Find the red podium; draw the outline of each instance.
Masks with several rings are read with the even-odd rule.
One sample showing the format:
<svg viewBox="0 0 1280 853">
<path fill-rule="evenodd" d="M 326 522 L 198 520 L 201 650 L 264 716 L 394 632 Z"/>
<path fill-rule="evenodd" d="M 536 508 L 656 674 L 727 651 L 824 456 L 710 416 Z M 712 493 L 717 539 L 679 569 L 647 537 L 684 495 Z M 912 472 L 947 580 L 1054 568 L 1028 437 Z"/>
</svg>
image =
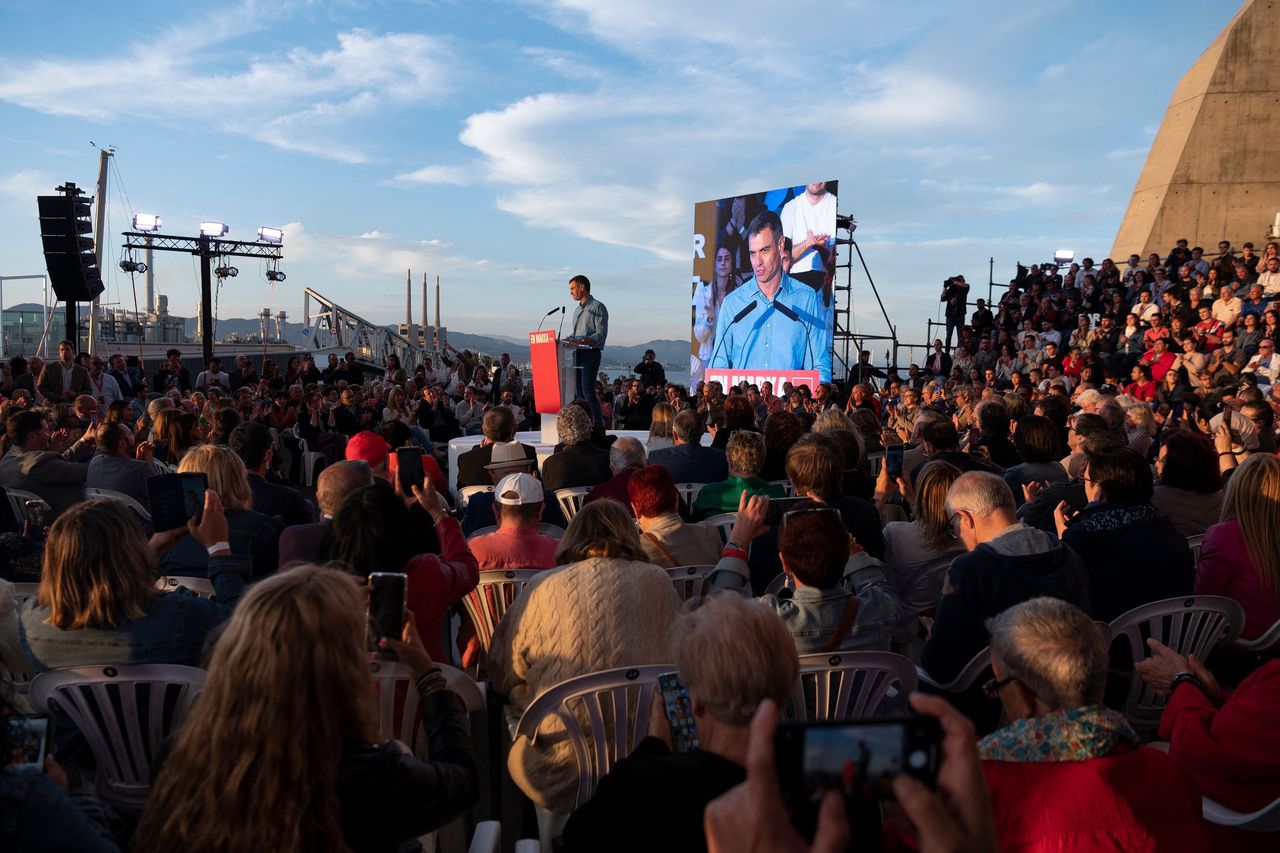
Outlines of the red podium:
<svg viewBox="0 0 1280 853">
<path fill-rule="evenodd" d="M 554 330 L 530 332 L 529 337 L 535 408 L 542 416 L 542 440 L 553 445 L 558 442 L 555 426 L 555 418 L 561 409 L 575 398 L 577 389 L 577 369 L 574 364 L 574 346 L 559 341 Z"/>
</svg>

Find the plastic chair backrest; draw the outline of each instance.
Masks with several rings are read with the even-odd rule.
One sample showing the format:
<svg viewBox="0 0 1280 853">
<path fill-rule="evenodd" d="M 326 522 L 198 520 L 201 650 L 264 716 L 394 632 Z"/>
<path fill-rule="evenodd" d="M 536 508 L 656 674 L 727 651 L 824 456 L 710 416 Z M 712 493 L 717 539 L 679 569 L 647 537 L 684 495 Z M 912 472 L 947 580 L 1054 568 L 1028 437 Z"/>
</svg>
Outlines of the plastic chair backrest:
<svg viewBox="0 0 1280 853">
<path fill-rule="evenodd" d="M 409 746 L 416 756 L 425 744 L 422 734 L 422 717 L 419 711 L 419 696 L 412 683 L 412 674 L 408 666 L 400 662 L 373 660 L 369 664 L 376 695 L 381 733 L 386 738 L 399 740 Z M 469 714 L 485 711 L 485 696 L 478 683 L 464 672 L 453 667 L 438 664 L 448 687 L 459 695 Z"/>
<path fill-rule="evenodd" d="M 459 489 L 459 503 L 460 507 L 465 508 L 470 498 L 474 495 L 487 492 L 492 493 L 497 488 L 493 485 L 472 485 L 463 487 Z"/>
<path fill-rule="evenodd" d="M 699 601 L 705 594 L 707 590 L 707 577 L 715 569 L 715 565 L 685 565 L 665 569 L 674 586 L 676 592 L 682 602 Z"/>
<path fill-rule="evenodd" d="M 565 529 L 557 525 L 549 523 L 540 523 L 538 527 L 538 533 L 548 536 L 558 540 L 562 538 L 565 532 Z"/>
<path fill-rule="evenodd" d="M 957 693 L 963 693 L 973 686 L 986 671 L 991 668 L 991 656 L 989 647 L 985 647 L 970 660 L 956 677 L 947 683 L 941 683 L 934 679 L 921 667 L 916 668 L 919 682 L 929 685 L 942 692 Z"/>
<path fill-rule="evenodd" d="M 210 580 L 206 578 L 183 576 L 160 576 L 155 583 L 155 587 L 161 591 L 170 592 L 180 588 L 186 588 L 201 598 L 216 600 L 215 590 Z"/>
<path fill-rule="evenodd" d="M 122 503 L 135 512 L 145 522 L 151 522 L 151 515 L 145 507 L 135 499 L 125 494 L 111 490 L 91 487 L 86 487 L 85 492 L 87 500 L 102 499 L 116 501 Z"/>
<path fill-rule="evenodd" d="M 115 666 L 81 667 L 49 671 L 35 677 L 30 684 L 30 700 L 38 713 L 65 712 L 86 740 L 97 764 L 97 793 L 105 801 L 118 808 L 134 813 L 142 811 L 152 779 L 151 770 L 157 751 L 186 716 L 203 687 L 207 673 L 202 669 L 171 664 L 131 664 Z"/>
<path fill-rule="evenodd" d="M 1211 823 L 1259 833 L 1269 833 L 1280 832 L 1280 798 L 1255 812 L 1249 813 L 1236 812 L 1204 796 L 1202 800 L 1202 813 L 1205 820 Z"/>
<path fill-rule="evenodd" d="M 704 520 L 704 525 L 715 527 L 719 533 L 723 544 L 727 543 L 731 534 L 732 529 L 737 517 L 737 512 L 723 513 L 712 516 Z"/>
<path fill-rule="evenodd" d="M 515 569 L 511 570 L 490 570 L 480 571 L 477 586 L 463 598 L 463 603 L 475 629 L 476 635 L 485 651 L 489 649 L 495 627 L 517 596 L 521 595 L 528 583 L 541 573 L 535 569 Z"/>
<path fill-rule="evenodd" d="M 674 664 L 656 664 L 612 669 L 575 677 L 545 690 L 529 705 L 521 716 L 514 732 L 515 737 L 526 737 L 536 744 L 538 732 L 545 721 L 553 718 L 560 721 L 572 746 L 578 769 L 577 806 L 589 800 L 598 782 L 617 762 L 626 757 L 647 734 L 651 706 L 657 687 L 658 675 L 676 670 Z"/>
<path fill-rule="evenodd" d="M 585 498 L 590 491 L 588 487 L 559 488 L 555 493 L 556 498 L 567 521 L 571 521 L 581 507 Z"/>
<path fill-rule="evenodd" d="M 795 490 L 792 482 L 788 479 L 779 480 L 768 481 L 769 485 L 780 487 L 783 491 L 785 497 L 795 497 Z"/>
<path fill-rule="evenodd" d="M 1236 640 L 1233 649 L 1254 652 L 1262 652 L 1269 651 L 1280 643 L 1280 620 L 1277 620 L 1261 635 L 1253 640 Z"/>
<path fill-rule="evenodd" d="M 705 484 L 688 482 L 690 483 L 676 483 L 675 487 L 680 497 L 684 499 L 686 506 L 692 508 L 700 492 Z"/>
<path fill-rule="evenodd" d="M 1133 661 L 1145 660 L 1149 655 L 1146 639 L 1154 638 L 1184 658 L 1194 653 L 1204 663 L 1219 644 L 1231 644 L 1238 638 L 1244 623 L 1244 612 L 1240 604 L 1228 598 L 1217 596 L 1189 596 L 1156 601 L 1130 610 L 1111 622 L 1112 643 L 1126 643 Z M 1130 683 L 1123 713 L 1135 727 L 1155 727 L 1168 698 L 1159 696 L 1137 673 L 1130 675 Z"/>
<path fill-rule="evenodd" d="M 1193 565 L 1198 565 L 1200 558 L 1204 535 L 1200 534 L 1187 537 L 1187 543 L 1193 555 Z"/>
<path fill-rule="evenodd" d="M 905 697 L 917 688 L 918 680 L 916 669 L 909 659 L 895 653 L 876 651 L 860 651 L 831 654 L 817 653 L 800 656 L 800 674 L 793 696 L 791 711 L 794 718 L 804 720 L 845 720 L 866 718 L 885 713 L 887 704 L 899 704 L 892 710 L 905 711 Z"/>
<path fill-rule="evenodd" d="M 49 504 L 36 494 L 32 492 L 6 487 L 5 491 L 15 517 L 20 524 L 23 520 L 35 522 L 26 505 L 27 501 L 39 501 L 45 512 L 47 520 L 50 508 Z"/>
<path fill-rule="evenodd" d="M 12 585 L 15 601 L 16 611 L 21 611 L 27 600 L 35 597 L 37 593 L 39 584 L 37 583 L 13 583 Z"/>
<path fill-rule="evenodd" d="M 792 580 L 792 576 L 785 572 L 781 572 L 770 581 L 765 590 L 765 594 L 777 595 L 784 589 L 790 589 L 794 591 L 794 583 Z"/>
</svg>

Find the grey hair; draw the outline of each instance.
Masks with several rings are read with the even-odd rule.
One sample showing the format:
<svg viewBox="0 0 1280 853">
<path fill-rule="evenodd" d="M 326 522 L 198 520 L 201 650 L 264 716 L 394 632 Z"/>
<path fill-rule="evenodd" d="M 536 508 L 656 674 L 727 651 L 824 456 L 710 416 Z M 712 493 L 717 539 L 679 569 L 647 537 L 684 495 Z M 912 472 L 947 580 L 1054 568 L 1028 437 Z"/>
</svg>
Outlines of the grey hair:
<svg viewBox="0 0 1280 853">
<path fill-rule="evenodd" d="M 1125 418 L 1125 413 L 1123 409 L 1114 399 L 1104 398 L 1104 401 L 1099 408 L 1098 413 L 1104 418 L 1111 429 L 1116 429 L 1123 426 Z"/>
<path fill-rule="evenodd" d="M 740 429 L 733 432 L 727 443 L 726 454 L 730 471 L 747 478 L 757 477 L 764 464 L 765 452 L 765 441 L 762 435 L 753 431 Z"/>
<path fill-rule="evenodd" d="M 1037 597 L 1013 606 L 987 621 L 992 656 L 1000 665 L 1004 676 L 1015 678 L 1052 710 L 1070 710 L 1103 703 L 1109 661 L 1107 643 L 1098 627 L 1088 614 L 1068 602 L 1053 597 Z"/>
<path fill-rule="evenodd" d="M 612 470 L 615 474 L 628 470 L 642 468 L 646 463 L 646 455 L 644 447 L 636 438 L 624 436 L 616 439 L 609 451 L 609 463 Z"/>
<path fill-rule="evenodd" d="M 958 510 L 965 510 L 980 518 L 988 517 L 1001 510 L 1012 513 L 1017 509 L 1013 493 L 1002 477 L 984 471 L 971 471 L 963 474 L 952 485 L 946 498 L 946 509 L 949 515 Z"/>
<path fill-rule="evenodd" d="M 831 407 L 819 414 L 814 423 L 812 429 L 816 432 L 827 432 L 839 429 L 854 431 L 855 427 L 849 417 L 837 408 Z"/>
<path fill-rule="evenodd" d="M 568 447 L 585 442 L 590 437 L 592 430 L 592 424 L 590 416 L 579 405 L 571 404 L 564 407 L 557 416 L 557 433 L 561 443 Z"/>
<path fill-rule="evenodd" d="M 680 411 L 676 416 L 672 425 L 672 431 L 675 437 L 685 444 L 695 444 L 701 439 L 704 429 L 701 419 L 694 411 L 686 409 Z"/>
</svg>

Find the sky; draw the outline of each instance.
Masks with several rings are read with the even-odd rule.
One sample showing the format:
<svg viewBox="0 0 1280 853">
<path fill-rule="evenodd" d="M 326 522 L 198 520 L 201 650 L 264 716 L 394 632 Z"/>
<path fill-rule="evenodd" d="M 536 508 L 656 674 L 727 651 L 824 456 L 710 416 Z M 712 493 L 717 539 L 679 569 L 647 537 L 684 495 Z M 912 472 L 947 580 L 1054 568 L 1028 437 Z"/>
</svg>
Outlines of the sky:
<svg viewBox="0 0 1280 853">
<path fill-rule="evenodd" d="M 244 259 L 218 295 L 219 317 L 252 317 L 265 305 L 301 320 L 303 285 L 378 323 L 403 320 L 405 270 L 413 270 L 415 322 L 419 320 L 422 273 L 443 280 L 444 324 L 459 331 L 521 337 L 551 308 L 568 303 L 567 278 L 584 273 L 610 310 L 610 340 L 618 345 L 688 337 L 693 205 L 698 201 L 819 180 L 840 180 L 840 210 L 859 222 L 855 238 L 901 341 L 923 343 L 944 279 L 959 272 L 985 296 L 989 258 L 995 258 L 995 281 L 1008 283 L 1016 262 L 1044 262 L 1059 247 L 1100 258 L 1107 253 L 1176 83 L 1239 7 L 1193 0 L 990 2 L 702 2 L 601 0 L 246 2 L 221 4 L 0 2 L 0 276 L 44 273 L 34 197 L 67 180 L 93 187 L 100 147 L 114 146 L 103 302 L 133 307 L 134 285 L 119 269 L 121 233 L 135 211 L 161 215 L 164 233 L 193 235 L 203 218 L 227 222 L 231 239 L 252 240 L 259 225 L 283 226 L 285 282 L 270 286 L 260 261 Z M 153 268 L 173 314 L 195 315 L 199 286 L 193 258 L 157 253 Z M 882 334 L 885 324 L 860 264 L 852 283 L 856 330 Z M 4 304 L 39 300 L 39 285 L 8 282 Z"/>
</svg>

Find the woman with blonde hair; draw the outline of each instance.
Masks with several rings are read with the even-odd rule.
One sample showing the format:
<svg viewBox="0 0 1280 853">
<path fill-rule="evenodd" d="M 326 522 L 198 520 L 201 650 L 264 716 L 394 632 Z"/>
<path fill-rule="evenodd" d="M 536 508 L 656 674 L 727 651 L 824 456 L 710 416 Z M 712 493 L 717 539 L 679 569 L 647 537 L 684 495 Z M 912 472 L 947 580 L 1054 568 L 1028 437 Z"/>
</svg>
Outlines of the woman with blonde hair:
<svg viewBox="0 0 1280 853">
<path fill-rule="evenodd" d="M 946 574 L 953 558 L 964 552 L 963 544 L 953 536 L 945 503 L 948 491 L 962 472 L 955 465 L 942 461 L 934 461 L 923 467 L 909 496 L 914 520 L 893 522 L 884 526 L 884 562 L 902 601 L 902 617 L 894 637 L 894 648 L 917 662 L 924 645 L 918 616 L 931 614 L 940 600 Z M 907 485 L 905 478 L 899 478 L 900 487 Z"/>
<path fill-rule="evenodd" d="M 274 572 L 278 565 L 278 541 L 284 525 L 280 517 L 267 515 L 253 510 L 253 498 L 244 464 L 240 457 L 228 447 L 219 445 L 200 445 L 189 450 L 179 466 L 179 473 L 205 473 L 209 489 L 218 494 L 225 509 L 229 532 L 229 540 L 235 553 L 249 556 L 255 578 Z M 181 538 L 172 551 L 165 555 L 160 564 L 162 573 L 189 576 L 203 576 L 204 557 L 199 543 L 189 535 Z"/>
<path fill-rule="evenodd" d="M 304 564 L 256 584 L 242 601 L 214 649 L 204 689 L 156 779 L 148 805 L 136 833 L 137 850 L 197 853 L 249 850 L 298 851 L 352 851 L 395 850 L 402 843 L 444 825 L 474 803 L 478 795 L 478 771 L 468 736 L 465 708 L 422 647 L 412 622 L 406 623 L 403 641 L 383 641 L 411 671 L 431 758 L 423 762 L 380 734 L 375 694 L 366 659 L 365 622 L 360 592 L 354 580 L 338 571 Z"/>
<path fill-rule="evenodd" d="M 605 669 L 671 661 L 668 635 L 681 604 L 665 571 L 647 562 L 631 514 L 618 502 L 604 498 L 584 505 L 574 516 L 555 554 L 560 567 L 541 572 L 513 603 L 495 630 L 488 658 L 491 685 L 521 713 L 544 689 L 570 678 Z M 572 750 L 559 721 L 549 721 L 540 728 L 536 743 L 525 736 L 516 740 L 508 754 L 508 767 L 514 781 L 535 803 L 564 814 L 577 805 L 577 772 Z"/>
<path fill-rule="evenodd" d="M 672 428 L 676 413 L 675 407 L 668 402 L 659 402 L 653 407 L 651 425 L 649 432 L 649 437 L 646 443 L 646 449 L 649 453 L 655 450 L 673 447 L 674 441 Z"/>
<path fill-rule="evenodd" d="M 1221 522 L 1206 529 L 1196 570 L 1195 595 L 1225 595 L 1241 604 L 1246 616 L 1242 639 L 1256 639 L 1280 618 L 1280 457 L 1269 454 L 1252 454 L 1235 469 L 1227 483 L 1222 505 Z"/>
<path fill-rule="evenodd" d="M 205 640 L 211 630 L 224 621 L 243 590 L 251 569 L 248 559 L 227 547 L 227 523 L 217 493 L 208 491 L 200 523 L 190 520 L 186 528 L 153 535 L 149 541 L 136 516 L 120 502 L 87 501 L 69 508 L 51 526 L 45 546 L 42 573 L 37 595 L 28 601 L 19 614 L 20 640 L 36 672 L 65 667 L 133 663 L 172 663 L 197 666 Z M 166 593 L 155 589 L 157 556 L 184 534 L 193 540 L 205 559 L 199 567 L 213 582 L 218 601 L 203 600 L 183 588 Z"/>
</svg>

